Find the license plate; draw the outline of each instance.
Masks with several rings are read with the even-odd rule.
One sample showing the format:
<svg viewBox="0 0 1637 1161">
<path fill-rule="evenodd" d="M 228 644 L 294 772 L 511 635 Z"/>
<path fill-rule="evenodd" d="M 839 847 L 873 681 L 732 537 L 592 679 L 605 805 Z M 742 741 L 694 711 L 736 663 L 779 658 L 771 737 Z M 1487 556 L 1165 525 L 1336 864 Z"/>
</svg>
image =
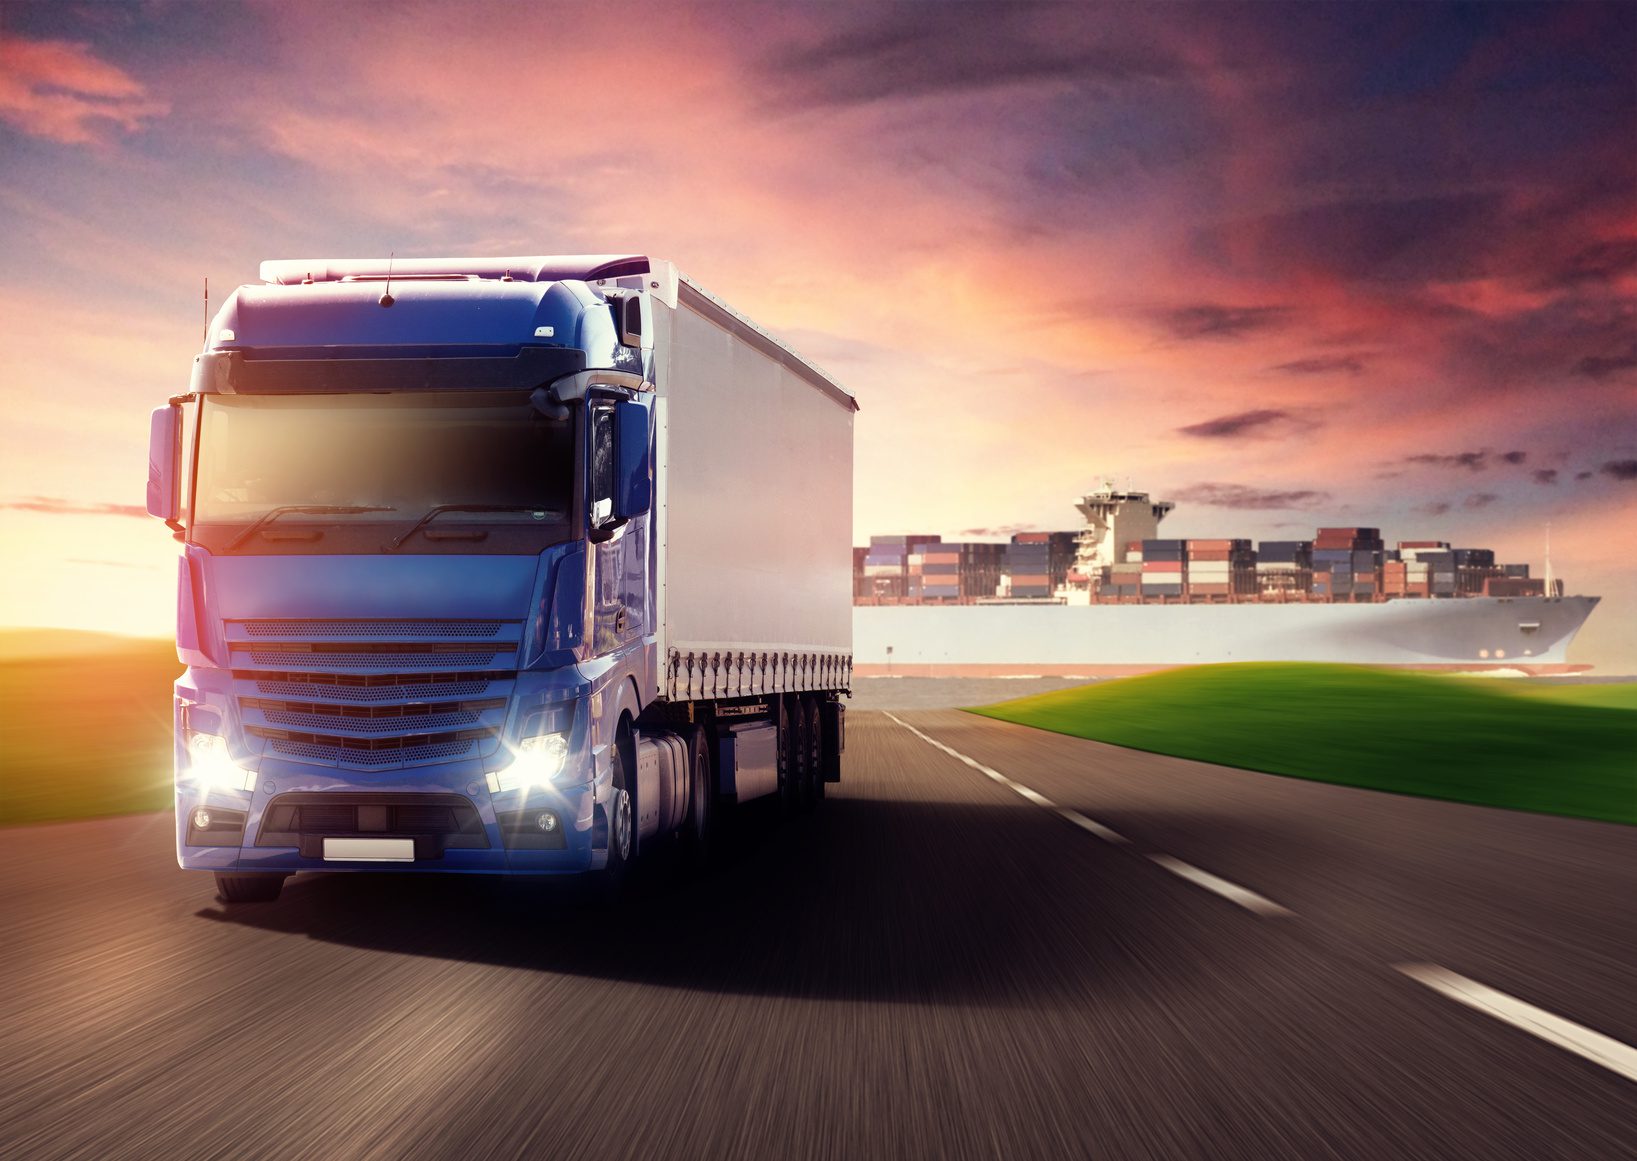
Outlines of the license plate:
<svg viewBox="0 0 1637 1161">
<path fill-rule="evenodd" d="M 327 861 L 382 861 L 391 862 L 414 861 L 414 840 L 402 838 L 325 838 L 323 846 L 323 858 Z"/>
</svg>

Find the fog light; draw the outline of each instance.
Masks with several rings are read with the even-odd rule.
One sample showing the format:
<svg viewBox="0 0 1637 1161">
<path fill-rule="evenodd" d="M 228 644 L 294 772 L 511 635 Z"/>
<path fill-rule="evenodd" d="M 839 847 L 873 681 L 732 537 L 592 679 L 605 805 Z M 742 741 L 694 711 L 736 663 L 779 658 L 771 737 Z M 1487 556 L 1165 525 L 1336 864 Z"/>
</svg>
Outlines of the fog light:
<svg viewBox="0 0 1637 1161">
<path fill-rule="evenodd" d="M 192 818 L 192 822 L 194 827 L 199 830 L 206 830 L 210 827 L 211 819 L 210 813 L 205 808 L 197 808 L 193 811 Z"/>
<path fill-rule="evenodd" d="M 539 828 L 542 832 L 548 833 L 552 832 L 557 828 L 558 822 L 558 818 L 554 813 L 547 811 L 543 811 L 537 817 L 536 821 Z"/>
</svg>

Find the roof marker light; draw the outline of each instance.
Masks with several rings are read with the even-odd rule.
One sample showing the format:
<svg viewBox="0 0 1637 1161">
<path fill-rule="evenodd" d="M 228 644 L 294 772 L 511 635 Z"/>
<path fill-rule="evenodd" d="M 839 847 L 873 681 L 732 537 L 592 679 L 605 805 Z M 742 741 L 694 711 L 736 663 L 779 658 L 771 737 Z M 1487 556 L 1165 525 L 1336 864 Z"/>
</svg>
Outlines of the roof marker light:
<svg viewBox="0 0 1637 1161">
<path fill-rule="evenodd" d="M 218 342 L 232 342 L 236 341 L 236 335 L 235 331 L 229 328 L 225 328 L 218 332 Z"/>
</svg>

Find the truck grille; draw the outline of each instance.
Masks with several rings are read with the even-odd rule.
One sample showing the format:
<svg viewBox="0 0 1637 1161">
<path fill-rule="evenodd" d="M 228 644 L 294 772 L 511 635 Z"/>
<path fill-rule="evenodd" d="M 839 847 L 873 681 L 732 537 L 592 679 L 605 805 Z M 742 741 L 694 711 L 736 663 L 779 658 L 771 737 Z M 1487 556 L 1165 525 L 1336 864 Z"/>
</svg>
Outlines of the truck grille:
<svg viewBox="0 0 1637 1161">
<path fill-rule="evenodd" d="M 486 710 L 506 708 L 506 698 L 492 698 L 479 701 L 385 705 L 332 705 L 310 702 L 290 702 L 259 698 L 240 698 L 241 707 L 260 710 L 265 720 L 273 725 L 318 728 L 342 726 L 355 731 L 374 734 L 399 733 L 409 727 L 430 731 L 478 724 Z"/>
<path fill-rule="evenodd" d="M 314 734 L 247 726 L 247 735 L 268 739 L 270 752 L 321 761 L 327 764 L 374 767 L 453 759 L 473 755 L 480 741 L 495 736 L 498 731 L 489 729 L 389 737 L 359 737 Z"/>
<path fill-rule="evenodd" d="M 269 752 L 294 758 L 310 760 L 334 766 L 383 767 L 452 760 L 471 756 L 476 749 L 473 741 L 464 741 L 404 746 L 396 750 L 355 752 L 338 745 L 275 738 L 269 745 Z"/>
<path fill-rule="evenodd" d="M 260 667 L 277 667 L 297 661 L 305 668 L 320 670 L 424 670 L 446 667 L 461 669 L 490 668 L 502 657 L 511 658 L 517 652 L 518 642 L 512 641 L 490 645 L 417 643 L 353 643 L 231 642 L 230 647 L 234 653 L 247 655 L 253 664 Z"/>
<path fill-rule="evenodd" d="M 509 683 L 512 675 L 508 672 L 406 674 L 353 674 L 234 671 L 235 679 L 254 683 L 257 693 L 304 699 L 356 703 L 394 703 L 428 701 L 477 696 Z"/>
<path fill-rule="evenodd" d="M 272 757 L 345 768 L 378 769 L 478 758 L 496 750 L 515 679 L 514 667 L 523 627 L 518 620 L 336 620 L 291 618 L 226 622 L 229 645 L 238 666 L 231 673 L 246 736 Z"/>
<path fill-rule="evenodd" d="M 375 621 L 344 620 L 258 620 L 254 621 L 229 622 L 229 633 L 239 626 L 248 638 L 330 639 L 339 638 L 355 639 L 404 638 L 427 639 L 494 639 L 507 629 L 516 627 L 520 622 L 447 620 L 439 621 L 387 620 Z"/>
</svg>

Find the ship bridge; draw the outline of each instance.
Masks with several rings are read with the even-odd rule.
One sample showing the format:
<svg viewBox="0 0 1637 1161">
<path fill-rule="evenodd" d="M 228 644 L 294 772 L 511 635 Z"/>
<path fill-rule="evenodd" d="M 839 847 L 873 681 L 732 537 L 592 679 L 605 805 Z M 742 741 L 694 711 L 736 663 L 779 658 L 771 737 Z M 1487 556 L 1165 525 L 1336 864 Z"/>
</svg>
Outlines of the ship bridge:
<svg viewBox="0 0 1637 1161">
<path fill-rule="evenodd" d="M 1118 490 L 1107 484 L 1103 489 L 1082 496 L 1075 504 L 1087 523 L 1078 538 L 1074 571 L 1089 580 L 1097 575 L 1101 569 L 1126 560 L 1128 542 L 1156 538 L 1159 524 L 1176 506 L 1171 502 L 1154 500 L 1148 492 Z"/>
</svg>

